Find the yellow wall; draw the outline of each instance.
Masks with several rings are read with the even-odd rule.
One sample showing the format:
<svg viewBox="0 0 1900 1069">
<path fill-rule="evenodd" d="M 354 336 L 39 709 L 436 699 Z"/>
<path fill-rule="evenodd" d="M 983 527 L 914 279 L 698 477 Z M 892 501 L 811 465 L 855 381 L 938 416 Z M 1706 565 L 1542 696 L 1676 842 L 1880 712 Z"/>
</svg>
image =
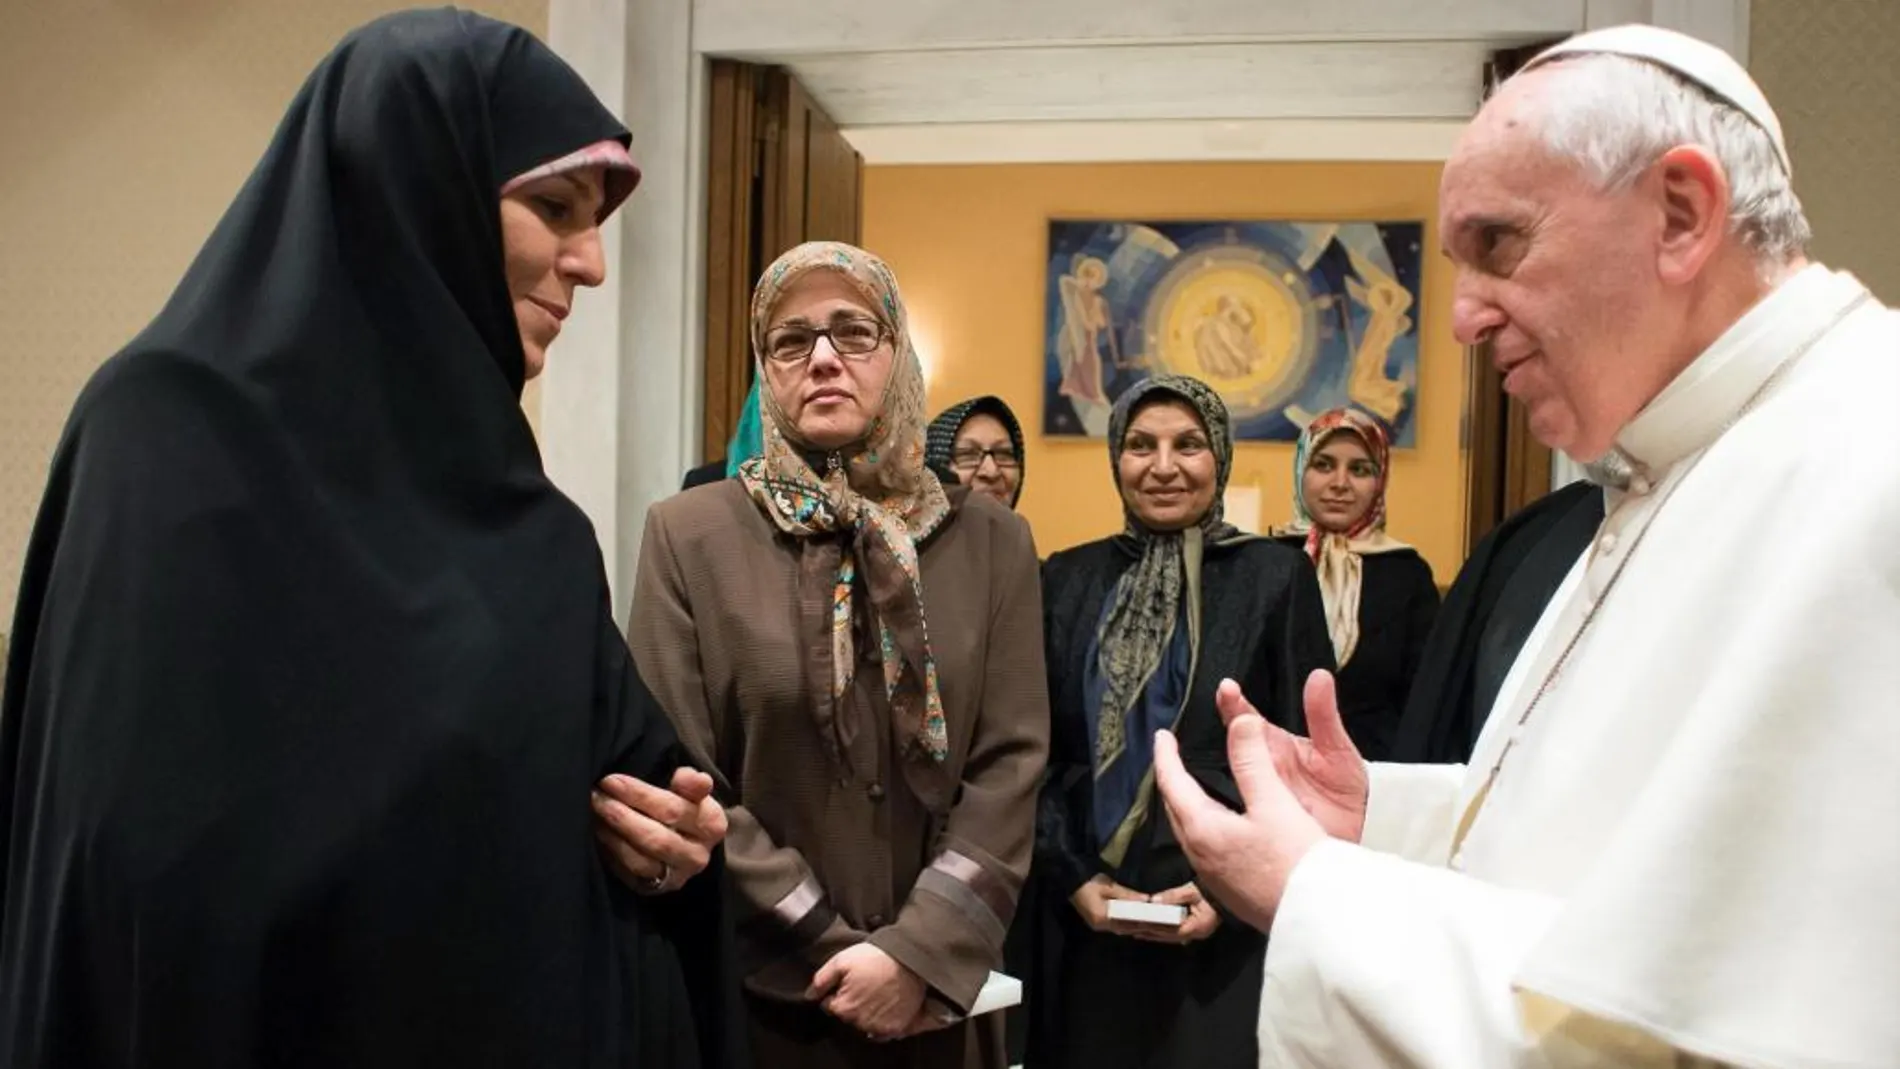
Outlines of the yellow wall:
<svg viewBox="0 0 1900 1069">
<path fill-rule="evenodd" d="M 397 0 L 140 0 L 61 0 L 10 6 L 0 38 L 0 253 L 0 632 L 9 629 L 21 556 L 43 489 L 49 457 L 76 392 L 95 368 L 141 329 L 158 309 L 262 151 L 303 77 L 349 28 L 410 4 Z M 457 0 L 460 4 L 545 33 L 547 0 Z"/>
<path fill-rule="evenodd" d="M 889 260 L 900 281 L 928 371 L 933 412 L 966 397 L 995 392 L 1016 410 L 1028 434 L 1023 510 L 1044 553 L 1114 533 L 1120 526 L 1120 510 L 1101 440 L 1046 440 L 1040 432 L 1043 372 L 1044 277 L 1048 220 L 1055 217 L 1194 218 L 1423 219 L 1427 221 L 1417 449 L 1395 451 L 1389 499 L 1391 534 L 1420 548 L 1442 584 L 1450 582 L 1462 560 L 1465 502 L 1460 430 L 1465 380 L 1462 352 L 1449 330 L 1450 273 L 1436 251 L 1437 164 L 1240 164 L 897 166 L 867 167 L 863 189 L 864 244 Z M 1238 447 L 1234 481 L 1260 483 L 1265 522 L 1284 523 L 1291 509 L 1292 445 L 1258 443 Z"/>
</svg>

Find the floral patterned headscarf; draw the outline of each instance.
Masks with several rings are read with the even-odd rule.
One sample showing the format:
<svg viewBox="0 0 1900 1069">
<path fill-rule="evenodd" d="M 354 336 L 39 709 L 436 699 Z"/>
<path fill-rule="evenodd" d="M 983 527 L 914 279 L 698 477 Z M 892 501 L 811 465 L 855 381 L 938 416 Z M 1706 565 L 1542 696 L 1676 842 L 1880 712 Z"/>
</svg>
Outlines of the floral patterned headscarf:
<svg viewBox="0 0 1900 1069">
<path fill-rule="evenodd" d="M 924 463 L 925 393 L 922 370 L 908 333 L 906 316 L 894 276 L 880 258 L 842 242 L 812 242 L 790 249 L 765 271 L 753 296 L 750 331 L 760 381 L 770 382 L 764 354 L 772 314 L 790 288 L 811 271 L 832 271 L 847 281 L 891 335 L 892 366 L 877 414 L 864 439 L 824 455 L 820 473 L 809 458 L 818 451 L 802 441 L 769 387 L 760 391 L 764 420 L 762 454 L 741 464 L 737 477 L 780 532 L 808 541 L 805 582 L 823 586 L 825 597 L 801 597 L 808 609 L 821 605 L 826 619 L 801 624 L 830 632 L 830 671 L 817 673 L 811 699 L 819 726 L 836 753 L 846 753 L 857 728 L 837 711 L 858 664 L 852 617 L 861 575 L 877 637 L 885 690 L 899 734 L 924 764 L 941 765 L 948 755 L 948 733 L 925 618 L 918 546 L 938 528 L 951 510 L 945 492 Z M 921 793 L 928 803 L 944 786 L 932 780 Z"/>
<path fill-rule="evenodd" d="M 1386 498 L 1390 457 L 1389 436 L 1382 422 L 1356 409 L 1341 406 L 1318 415 L 1302 432 L 1294 455 L 1293 522 L 1274 534 L 1305 537 L 1305 550 L 1318 571 L 1326 615 L 1338 666 L 1344 667 L 1354 652 L 1359 638 L 1359 615 L 1363 570 L 1362 555 L 1410 548 L 1385 534 Z M 1347 531 L 1331 531 L 1315 523 L 1304 496 L 1304 476 L 1313 456 L 1338 434 L 1352 434 L 1362 442 L 1377 472 L 1371 503 L 1360 519 Z"/>
</svg>

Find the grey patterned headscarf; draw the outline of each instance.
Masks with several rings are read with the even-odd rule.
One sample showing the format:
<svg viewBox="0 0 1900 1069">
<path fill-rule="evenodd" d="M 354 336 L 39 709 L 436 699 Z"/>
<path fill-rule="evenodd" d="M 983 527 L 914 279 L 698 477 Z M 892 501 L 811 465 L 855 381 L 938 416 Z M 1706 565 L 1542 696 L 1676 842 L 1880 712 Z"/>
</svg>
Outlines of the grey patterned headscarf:
<svg viewBox="0 0 1900 1069">
<path fill-rule="evenodd" d="M 1144 527 L 1124 497 L 1125 535 L 1140 550 L 1140 560 L 1120 577 L 1098 638 L 1099 668 L 1105 686 L 1099 717 L 1095 763 L 1098 776 L 1123 753 L 1127 713 L 1158 668 L 1172 640 L 1186 582 L 1199 580 L 1186 574 L 1191 541 L 1196 563 L 1202 544 L 1226 542 L 1240 533 L 1224 522 L 1222 500 L 1232 465 L 1231 427 L 1227 408 L 1216 392 L 1200 380 L 1188 376 L 1164 375 L 1146 379 L 1119 396 L 1109 422 L 1109 458 L 1119 492 L 1119 465 L 1127 429 L 1135 410 L 1158 400 L 1182 400 L 1199 415 L 1216 460 L 1216 482 L 1211 506 L 1195 526 L 1179 531 L 1157 531 Z"/>
</svg>

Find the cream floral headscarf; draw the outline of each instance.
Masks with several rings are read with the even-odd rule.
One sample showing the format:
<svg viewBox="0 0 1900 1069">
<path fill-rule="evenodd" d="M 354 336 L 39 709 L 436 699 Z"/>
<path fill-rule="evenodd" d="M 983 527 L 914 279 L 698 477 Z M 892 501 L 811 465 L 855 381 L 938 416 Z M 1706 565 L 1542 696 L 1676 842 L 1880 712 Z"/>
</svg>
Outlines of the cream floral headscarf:
<svg viewBox="0 0 1900 1069">
<path fill-rule="evenodd" d="M 1316 566 L 1337 665 L 1343 669 L 1355 652 L 1360 635 L 1359 616 L 1363 578 L 1362 556 L 1412 548 L 1386 535 L 1386 496 L 1390 458 L 1389 437 L 1382 422 L 1351 407 L 1339 407 L 1320 414 L 1303 430 L 1294 453 L 1293 522 L 1274 532 L 1276 536 L 1303 536 L 1305 551 Z M 1314 455 L 1338 434 L 1353 434 L 1363 443 L 1377 472 L 1370 505 L 1349 531 L 1335 531 L 1319 526 L 1314 520 L 1304 494 L 1304 475 Z"/>
</svg>

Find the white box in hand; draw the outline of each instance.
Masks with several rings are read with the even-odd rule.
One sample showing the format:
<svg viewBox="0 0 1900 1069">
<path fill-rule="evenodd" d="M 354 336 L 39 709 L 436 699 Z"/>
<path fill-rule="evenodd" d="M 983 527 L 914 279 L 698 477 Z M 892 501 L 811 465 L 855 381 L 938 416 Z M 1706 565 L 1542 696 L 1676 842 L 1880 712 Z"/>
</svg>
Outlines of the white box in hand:
<svg viewBox="0 0 1900 1069">
<path fill-rule="evenodd" d="M 1107 905 L 1107 917 L 1112 920 L 1177 927 L 1186 920 L 1187 912 L 1184 906 L 1113 898 Z"/>
<path fill-rule="evenodd" d="M 974 1001 L 968 1015 L 972 1017 L 1018 1005 L 1023 1001 L 1022 981 L 1014 977 L 992 971 Z"/>
</svg>

